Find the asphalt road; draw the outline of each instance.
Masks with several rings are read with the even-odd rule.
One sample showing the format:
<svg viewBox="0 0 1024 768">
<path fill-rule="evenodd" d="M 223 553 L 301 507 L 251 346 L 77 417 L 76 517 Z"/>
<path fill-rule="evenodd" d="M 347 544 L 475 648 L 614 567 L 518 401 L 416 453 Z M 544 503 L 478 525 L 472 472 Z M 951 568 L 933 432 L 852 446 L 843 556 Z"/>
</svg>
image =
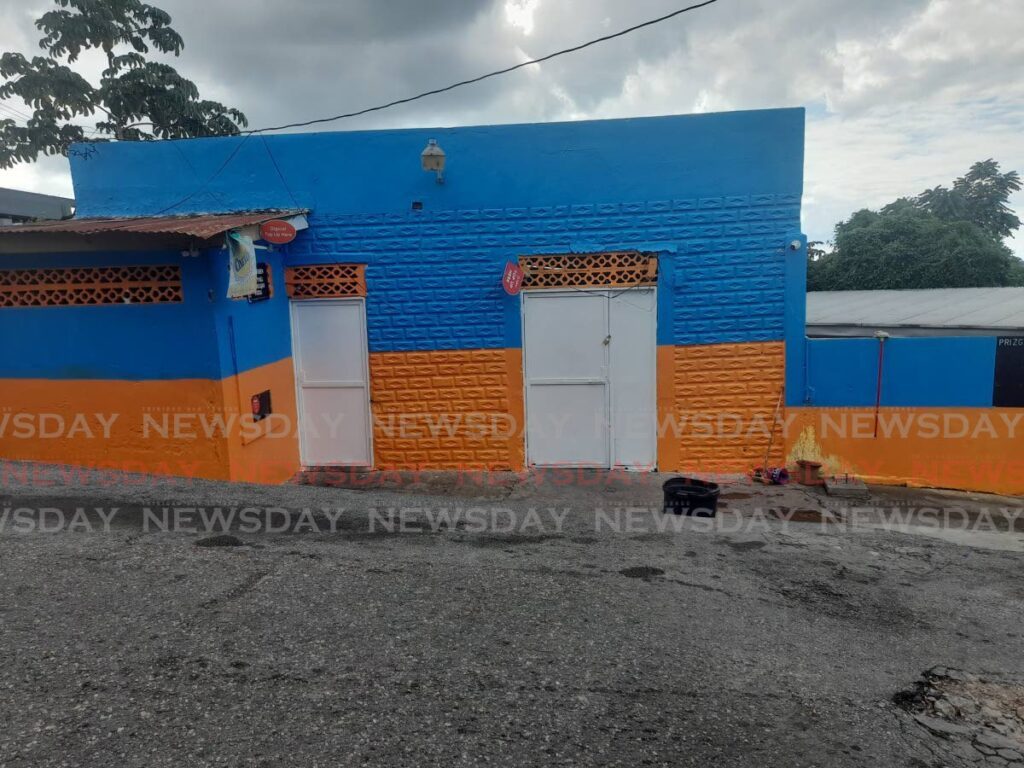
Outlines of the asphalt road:
<svg viewBox="0 0 1024 768">
<path fill-rule="evenodd" d="M 731 489 L 716 525 L 694 520 L 660 531 L 656 487 L 469 490 L 417 494 L 294 487 L 272 489 L 161 481 L 142 486 L 24 482 L 8 477 L 0 492 L 0 766 L 459 766 L 463 765 L 919 766 L 974 764 L 968 751 L 958 758 L 892 700 L 937 665 L 1008 677 L 1024 674 L 1024 592 L 1019 529 L 956 541 L 873 528 L 778 520 L 779 510 L 817 510 L 815 497 L 801 491 Z M 257 510 L 230 520 L 240 546 L 196 546 L 211 533 L 198 510 Z M 901 493 L 901 503 L 923 502 L 1020 508 L 1020 501 Z"/>
</svg>

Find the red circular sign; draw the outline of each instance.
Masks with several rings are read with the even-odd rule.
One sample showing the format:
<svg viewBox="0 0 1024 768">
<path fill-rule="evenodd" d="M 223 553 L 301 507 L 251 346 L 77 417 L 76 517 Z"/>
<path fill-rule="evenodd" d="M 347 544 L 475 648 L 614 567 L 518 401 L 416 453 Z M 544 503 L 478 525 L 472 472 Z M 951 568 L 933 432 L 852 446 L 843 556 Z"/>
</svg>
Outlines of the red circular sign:
<svg viewBox="0 0 1024 768">
<path fill-rule="evenodd" d="M 285 244 L 290 242 L 295 239 L 297 233 L 295 227 L 287 221 L 281 220 L 271 220 L 260 224 L 260 236 L 264 241 L 275 244 Z"/>
<path fill-rule="evenodd" d="M 504 289 L 509 295 L 517 295 L 521 289 L 524 277 L 524 273 L 521 267 L 517 263 L 509 262 L 506 265 L 502 281 Z"/>
</svg>

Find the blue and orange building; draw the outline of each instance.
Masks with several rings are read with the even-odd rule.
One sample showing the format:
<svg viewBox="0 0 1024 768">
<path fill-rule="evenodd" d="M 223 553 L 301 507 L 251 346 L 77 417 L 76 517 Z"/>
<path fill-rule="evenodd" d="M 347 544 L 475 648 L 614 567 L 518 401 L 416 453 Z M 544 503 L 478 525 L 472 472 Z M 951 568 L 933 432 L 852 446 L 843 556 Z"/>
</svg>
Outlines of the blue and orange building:
<svg viewBox="0 0 1024 768">
<path fill-rule="evenodd" d="M 801 233 L 804 115 L 800 109 L 553 124 L 233 137 L 145 143 L 103 143 L 74 146 L 69 153 L 78 208 L 74 220 L 0 230 L 0 338 L 3 343 L 0 456 L 221 479 L 281 482 L 304 466 L 519 470 L 529 466 L 562 465 L 732 473 L 763 463 L 777 413 L 804 419 L 808 378 L 804 312 L 806 240 Z M 268 290 L 258 298 L 228 299 L 227 232 L 250 233 Z M 261 224 L 281 219 L 297 227 L 296 239 L 282 246 L 261 241 Z M 419 155 L 431 139 L 447 154 L 443 178 L 422 169 Z M 779 464 L 805 432 L 772 437 L 770 463 Z M 523 271 L 523 290 L 511 296 L 502 285 L 510 263 Z M 723 413 L 739 427 L 722 430 Z"/>
</svg>

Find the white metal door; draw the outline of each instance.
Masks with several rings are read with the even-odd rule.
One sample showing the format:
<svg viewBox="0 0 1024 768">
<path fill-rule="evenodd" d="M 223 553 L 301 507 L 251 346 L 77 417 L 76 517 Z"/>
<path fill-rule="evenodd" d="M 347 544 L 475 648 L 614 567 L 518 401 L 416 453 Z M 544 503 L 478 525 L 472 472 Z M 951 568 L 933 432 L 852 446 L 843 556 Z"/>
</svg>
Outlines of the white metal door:
<svg viewBox="0 0 1024 768">
<path fill-rule="evenodd" d="M 301 460 L 304 466 L 372 466 L 372 448 L 370 422 L 367 345 L 364 300 L 354 299 L 298 301 L 291 304 L 294 367 L 296 380 Z"/>
<path fill-rule="evenodd" d="M 608 301 L 603 295 L 536 292 L 524 294 L 524 368 L 526 379 L 527 444 L 529 463 L 535 465 L 608 467 L 609 463 L 607 353 Z"/>
<path fill-rule="evenodd" d="M 654 468 L 656 440 L 655 426 L 656 306 L 654 289 L 631 289 L 614 291 L 528 292 L 523 295 L 523 332 L 528 464 L 543 466 L 570 466 Z"/>
<path fill-rule="evenodd" d="M 612 460 L 615 466 L 637 469 L 654 470 L 656 463 L 656 305 L 654 289 L 632 289 L 610 293 L 610 319 L 609 366 L 611 405 Z"/>
</svg>

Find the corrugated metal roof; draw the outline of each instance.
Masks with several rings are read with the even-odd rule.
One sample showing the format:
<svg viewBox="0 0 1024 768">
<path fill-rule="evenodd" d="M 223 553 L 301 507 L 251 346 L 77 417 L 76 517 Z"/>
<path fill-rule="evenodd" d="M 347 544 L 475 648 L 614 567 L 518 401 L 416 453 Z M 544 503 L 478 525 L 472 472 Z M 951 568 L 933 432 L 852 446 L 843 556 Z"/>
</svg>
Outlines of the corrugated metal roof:
<svg viewBox="0 0 1024 768">
<path fill-rule="evenodd" d="M 921 328 L 951 328 L 1024 329 L 1024 288 L 963 288 L 908 290 L 845 291 L 818 291 L 807 293 L 807 326 L 858 326 L 874 328 L 906 327 Z"/>
<path fill-rule="evenodd" d="M 273 219 L 304 214 L 307 210 L 274 210 L 258 212 L 210 214 L 197 216 L 72 219 L 51 222 L 0 226 L 0 234 L 13 234 L 38 233 L 42 234 L 65 233 L 87 235 L 121 232 L 187 235 L 205 239 L 236 228 L 257 224 Z"/>
</svg>

